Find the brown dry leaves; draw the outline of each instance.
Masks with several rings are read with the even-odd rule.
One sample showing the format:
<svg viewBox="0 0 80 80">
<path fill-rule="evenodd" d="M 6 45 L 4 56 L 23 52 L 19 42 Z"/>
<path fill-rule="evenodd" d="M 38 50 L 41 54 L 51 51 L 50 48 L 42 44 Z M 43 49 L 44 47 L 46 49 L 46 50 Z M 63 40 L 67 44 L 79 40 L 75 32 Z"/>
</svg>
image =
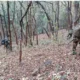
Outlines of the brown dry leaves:
<svg viewBox="0 0 80 80">
<path fill-rule="evenodd" d="M 78 55 L 71 55 L 71 48 L 72 44 L 67 45 L 63 44 L 65 45 L 57 45 L 56 43 L 56 45 L 51 41 L 53 40 L 47 39 L 45 36 L 47 35 L 42 35 L 41 33 L 40 37 L 41 36 L 40 40 L 42 40 L 39 43 L 43 42 L 41 43 L 43 44 L 36 45 L 32 47 L 24 47 L 23 50 L 22 58 L 22 62 L 23 63 L 19 64 L 19 50 L 18 48 L 15 52 L 15 49 L 14 51 L 9 53 L 5 53 L 5 49 L 2 47 L 0 47 L 0 80 L 54 80 L 53 78 L 56 78 L 55 80 L 68 80 L 66 79 L 70 80 L 74 80 L 75 77 L 77 77 L 77 80 L 80 80 L 80 56 Z M 78 49 L 77 51 L 79 52 L 79 47 L 76 49 Z M 61 77 L 64 77 L 64 79 L 61 79 Z M 56 77 L 58 77 L 58 79 L 57 79 Z M 35 75 L 32 74 L 37 74 Z M 65 32 L 64 30 L 63 32 Z M 45 41 L 46 40 L 48 41 Z M 62 75 L 64 76 L 61 76 Z"/>
</svg>

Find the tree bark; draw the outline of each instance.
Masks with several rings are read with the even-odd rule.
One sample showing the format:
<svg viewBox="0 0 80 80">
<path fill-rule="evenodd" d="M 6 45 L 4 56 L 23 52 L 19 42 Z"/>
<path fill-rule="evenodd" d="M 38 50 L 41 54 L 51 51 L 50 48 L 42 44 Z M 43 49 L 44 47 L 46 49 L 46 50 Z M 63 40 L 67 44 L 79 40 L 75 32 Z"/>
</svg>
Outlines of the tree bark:
<svg viewBox="0 0 80 80">
<path fill-rule="evenodd" d="M 36 34 L 36 42 L 37 46 L 39 43 L 38 38 L 38 34 L 37 29 L 35 16 L 33 16 L 33 20 L 35 21 L 35 26 L 33 35 L 33 39 L 35 34 Z"/>
<path fill-rule="evenodd" d="M 15 0 L 14 3 L 14 7 L 13 18 L 13 23 L 15 19 Z"/>
<path fill-rule="evenodd" d="M 4 16 L 4 20 L 6 31 L 6 37 L 8 34 L 8 26 L 7 25 L 5 15 L 6 17 L 4 8 L 3 4 L 1 4 L 2 6 L 3 16 L 4 14 L 3 18 Z"/>
<path fill-rule="evenodd" d="M 17 34 L 13 23 L 12 21 L 12 25 L 14 32 L 16 40 L 16 44 L 18 45 L 18 41 Z"/>
<path fill-rule="evenodd" d="M 31 5 L 30 8 L 29 14 L 30 13 L 28 20 L 29 18 L 29 35 L 30 41 L 30 45 L 33 45 L 32 38 L 32 24 L 31 26 L 32 20 L 32 16 L 31 18 L 32 15 L 31 14 L 32 10 L 31 12 Z"/>
<path fill-rule="evenodd" d="M 3 20 L 1 15 L 1 20 L 2 28 L 3 36 L 5 39 L 5 34 L 3 24 Z"/>
<path fill-rule="evenodd" d="M 9 10 L 10 4 L 9 6 L 9 1 L 7 1 L 7 8 L 8 18 L 8 22 L 9 34 L 10 45 L 10 49 L 12 52 L 12 42 L 11 35 L 10 24 L 10 15 Z"/>
<path fill-rule="evenodd" d="M 19 59 L 19 63 L 21 63 L 22 59 L 22 40 L 20 38 L 20 52 Z"/>
<path fill-rule="evenodd" d="M 27 14 L 30 7 L 32 3 L 32 1 L 30 1 L 30 2 L 27 9 L 26 10 L 20 21 L 20 25 L 23 19 Z"/>
</svg>

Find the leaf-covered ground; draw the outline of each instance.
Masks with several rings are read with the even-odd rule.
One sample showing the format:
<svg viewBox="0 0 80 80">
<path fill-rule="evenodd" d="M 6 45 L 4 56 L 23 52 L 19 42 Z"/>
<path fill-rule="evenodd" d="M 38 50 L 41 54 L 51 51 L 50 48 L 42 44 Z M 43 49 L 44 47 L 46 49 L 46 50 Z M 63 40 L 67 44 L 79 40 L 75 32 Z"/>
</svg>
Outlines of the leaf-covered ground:
<svg viewBox="0 0 80 80">
<path fill-rule="evenodd" d="M 78 49 L 80 48 L 78 45 L 77 50 L 78 54 L 76 55 L 72 55 L 72 43 L 68 44 L 66 44 L 66 39 L 65 41 L 66 34 L 66 30 L 62 30 L 58 33 L 60 33 L 58 42 L 53 39 L 52 37 L 52 39 L 48 39 L 45 33 L 43 36 L 43 34 L 39 35 L 39 45 L 36 45 L 35 41 L 34 43 L 35 43 L 33 47 L 28 45 L 28 47 L 23 46 L 22 62 L 23 63 L 19 64 L 19 46 L 13 45 L 13 51 L 11 52 L 8 51 L 6 54 L 6 50 L 2 45 L 0 48 L 0 80 L 80 80 L 80 58 L 79 54 L 80 50 Z"/>
</svg>

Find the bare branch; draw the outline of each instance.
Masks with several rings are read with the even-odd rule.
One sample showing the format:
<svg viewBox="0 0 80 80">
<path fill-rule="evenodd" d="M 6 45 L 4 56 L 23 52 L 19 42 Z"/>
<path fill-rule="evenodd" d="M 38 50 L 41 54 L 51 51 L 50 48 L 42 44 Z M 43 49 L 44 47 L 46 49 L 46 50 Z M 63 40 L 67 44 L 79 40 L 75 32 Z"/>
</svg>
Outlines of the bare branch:
<svg viewBox="0 0 80 80">
<path fill-rule="evenodd" d="M 62 2 L 61 2 L 66 8 L 67 6 L 67 4 L 65 4 Z"/>
<path fill-rule="evenodd" d="M 53 4 L 53 3 L 46 1 L 42 1 L 49 4 Z"/>
<path fill-rule="evenodd" d="M 20 5 L 21 5 L 24 10 L 25 10 L 25 8 L 21 2 L 19 1 L 18 1 Z"/>
<path fill-rule="evenodd" d="M 51 24 L 52 21 L 50 17 L 46 11 L 43 5 L 38 1 L 36 1 L 37 4 L 41 6 L 44 11 L 44 13 L 45 13 L 48 20 L 48 22 L 50 26 L 50 27 L 52 31 L 52 22 Z M 52 33 L 53 35 L 53 32 Z"/>
<path fill-rule="evenodd" d="M 32 3 L 32 1 L 30 1 L 30 2 L 27 9 L 26 10 L 20 21 L 20 25 L 23 19 L 26 15 Z"/>
</svg>

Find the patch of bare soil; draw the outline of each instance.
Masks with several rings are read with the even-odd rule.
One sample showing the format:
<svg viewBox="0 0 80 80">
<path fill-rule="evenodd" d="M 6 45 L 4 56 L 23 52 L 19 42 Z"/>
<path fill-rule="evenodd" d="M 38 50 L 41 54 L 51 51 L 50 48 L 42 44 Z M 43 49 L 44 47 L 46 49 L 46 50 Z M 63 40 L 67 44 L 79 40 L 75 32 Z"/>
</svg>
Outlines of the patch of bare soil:
<svg viewBox="0 0 80 80">
<path fill-rule="evenodd" d="M 62 44 L 60 45 L 56 44 L 56 45 L 51 41 L 50 40 L 46 42 L 43 40 L 43 43 L 45 43 L 41 45 L 41 44 L 33 46 L 34 47 L 23 47 L 22 62 L 23 63 L 19 64 L 19 47 L 15 46 L 14 48 L 15 48 L 13 52 L 10 52 L 6 53 L 5 49 L 2 47 L 0 47 L 0 80 L 80 80 L 80 58 L 79 54 L 75 55 L 72 55 L 72 49 L 71 51 L 72 45 L 73 44 L 66 45 L 68 44 Z M 80 52 L 79 47 L 78 45 L 77 50 L 77 52 Z M 41 33 L 40 37 L 42 35 Z M 45 36 L 44 34 L 43 36 Z"/>
</svg>

